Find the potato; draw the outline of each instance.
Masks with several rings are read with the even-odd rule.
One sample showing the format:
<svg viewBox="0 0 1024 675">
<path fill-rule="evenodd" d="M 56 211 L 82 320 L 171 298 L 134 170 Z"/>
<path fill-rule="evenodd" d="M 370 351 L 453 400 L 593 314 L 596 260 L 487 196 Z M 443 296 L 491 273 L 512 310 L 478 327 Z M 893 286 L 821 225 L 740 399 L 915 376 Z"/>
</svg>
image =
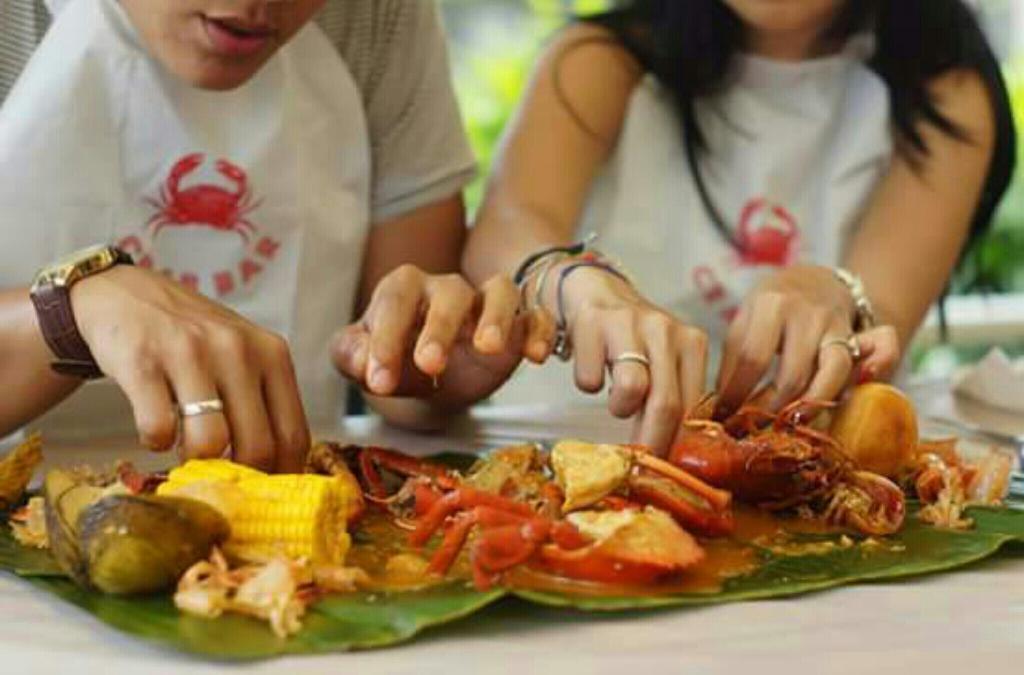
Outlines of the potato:
<svg viewBox="0 0 1024 675">
<path fill-rule="evenodd" d="M 117 494 L 108 496 L 103 488 L 89 482 L 88 478 L 74 472 L 56 470 L 49 473 L 43 486 L 47 504 L 47 520 L 51 549 L 61 568 L 80 585 L 109 594 L 122 595 L 150 593 L 172 588 L 184 572 L 195 563 L 209 556 L 214 546 L 227 540 L 231 530 L 228 523 L 215 509 L 201 502 L 187 498 Z"/>
<path fill-rule="evenodd" d="M 201 502 L 184 498 L 121 495 L 104 498 L 83 512 L 79 521 L 81 542 L 87 564 L 89 581 L 97 589 L 107 594 L 124 595 L 158 592 L 173 587 L 188 568 L 209 556 L 214 546 L 227 540 L 230 530 L 228 523 L 215 509 Z"/>
<path fill-rule="evenodd" d="M 863 469 L 891 478 L 898 478 L 903 469 L 910 464 L 918 443 L 917 415 L 912 403 L 901 391 L 887 384 L 871 383 L 856 387 L 848 398 L 839 408 L 832 422 L 830 431 L 850 457 Z"/>
</svg>

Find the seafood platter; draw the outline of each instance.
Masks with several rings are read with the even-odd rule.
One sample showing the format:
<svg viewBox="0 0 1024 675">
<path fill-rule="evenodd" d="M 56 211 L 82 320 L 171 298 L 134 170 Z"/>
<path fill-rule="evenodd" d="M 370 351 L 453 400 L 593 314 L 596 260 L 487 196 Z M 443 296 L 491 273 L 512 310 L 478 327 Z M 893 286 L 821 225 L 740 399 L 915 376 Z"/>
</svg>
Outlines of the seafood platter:
<svg viewBox="0 0 1024 675">
<path fill-rule="evenodd" d="M 752 402 L 724 419 L 712 419 L 713 396 L 691 413 L 667 455 L 590 438 L 496 448 L 480 456 L 448 455 L 418 459 L 397 449 L 317 442 L 302 475 L 269 475 L 224 459 L 190 460 L 166 473 L 144 473 L 131 466 L 55 468 L 37 476 L 43 441 L 34 436 L 0 460 L 0 568 L 85 610 L 112 627 L 155 643 L 219 659 L 256 659 L 279 655 L 383 647 L 410 639 L 422 630 L 456 621 L 509 597 L 572 611 L 612 611 L 705 605 L 803 594 L 845 584 L 950 571 L 1024 542 L 1024 513 L 1007 498 L 1015 459 L 1001 451 L 963 454 L 956 439 L 922 439 L 913 405 L 901 392 L 884 384 L 858 386 L 840 406 L 802 400 L 774 413 Z"/>
</svg>

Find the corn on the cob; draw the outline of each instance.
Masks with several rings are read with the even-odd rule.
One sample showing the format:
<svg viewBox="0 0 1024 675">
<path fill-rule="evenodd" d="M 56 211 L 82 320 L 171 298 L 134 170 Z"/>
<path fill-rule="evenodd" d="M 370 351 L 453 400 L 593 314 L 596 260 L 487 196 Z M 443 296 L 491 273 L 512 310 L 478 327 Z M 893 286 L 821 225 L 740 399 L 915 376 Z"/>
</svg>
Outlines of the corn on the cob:
<svg viewBox="0 0 1024 675">
<path fill-rule="evenodd" d="M 279 555 L 295 558 L 306 558 L 318 564 L 341 565 L 350 544 L 346 528 L 348 517 L 358 498 L 347 481 L 333 477 L 314 475 L 269 475 L 222 460 L 193 460 L 171 472 L 167 482 L 160 486 L 158 494 L 175 494 L 202 500 L 219 509 L 228 520 L 233 530 L 224 550 L 233 557 L 249 561 L 264 561 Z"/>
</svg>

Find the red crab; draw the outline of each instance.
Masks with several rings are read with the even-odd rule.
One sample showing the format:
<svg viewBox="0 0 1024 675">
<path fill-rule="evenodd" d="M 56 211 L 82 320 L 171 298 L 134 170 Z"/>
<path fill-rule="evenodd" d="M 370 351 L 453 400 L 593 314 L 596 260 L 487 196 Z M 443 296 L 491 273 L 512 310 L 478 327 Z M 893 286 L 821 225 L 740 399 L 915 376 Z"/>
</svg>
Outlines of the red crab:
<svg viewBox="0 0 1024 675">
<path fill-rule="evenodd" d="M 737 246 L 742 266 L 767 265 L 781 267 L 791 263 L 798 251 L 799 231 L 793 216 L 782 206 L 772 204 L 763 199 L 755 199 L 747 204 L 742 213 L 737 234 Z"/>
<path fill-rule="evenodd" d="M 207 227 L 219 231 L 236 232 L 247 242 L 256 230 L 255 226 L 247 219 L 247 215 L 259 206 L 260 202 L 253 202 L 245 171 L 226 160 L 219 160 L 216 164 L 216 171 L 236 185 L 236 189 L 232 192 L 214 184 L 202 184 L 183 189 L 180 182 L 203 164 L 206 155 L 195 153 L 184 157 L 175 164 L 161 189 L 160 198 L 146 200 L 158 211 L 147 224 L 154 237 L 165 227 L 190 225 Z"/>
</svg>

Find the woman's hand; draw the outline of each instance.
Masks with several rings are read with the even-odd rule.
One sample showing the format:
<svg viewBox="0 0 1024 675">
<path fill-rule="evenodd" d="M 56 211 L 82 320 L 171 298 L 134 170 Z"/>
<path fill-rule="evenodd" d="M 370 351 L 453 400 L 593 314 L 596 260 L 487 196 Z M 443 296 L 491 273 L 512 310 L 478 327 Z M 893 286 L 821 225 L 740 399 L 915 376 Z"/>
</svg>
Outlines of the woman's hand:
<svg viewBox="0 0 1024 675">
<path fill-rule="evenodd" d="M 520 292 L 507 277 L 496 277 L 485 283 L 478 293 L 459 274 L 429 275 L 413 265 L 405 265 L 388 274 L 376 288 L 362 319 L 342 330 L 334 341 L 333 359 L 340 372 L 359 384 L 372 395 L 387 397 L 409 397 L 429 400 L 451 410 L 462 409 L 487 397 L 509 378 L 521 360 L 529 321 L 517 316 Z M 535 337 L 532 342 L 547 341 Z"/>
<path fill-rule="evenodd" d="M 796 266 L 778 272 L 766 279 L 748 296 L 728 331 L 718 381 L 721 408 L 726 412 L 734 410 L 750 397 L 768 374 L 777 354 L 779 358 L 773 384 L 774 394 L 769 405 L 774 411 L 797 399 L 833 400 L 839 396 L 853 376 L 859 381 L 888 378 L 900 361 L 900 341 L 894 328 L 882 325 L 855 337 L 862 359 L 859 365 L 854 361 L 852 350 L 841 344 L 853 336 L 855 308 L 849 289 L 836 278 L 830 269 L 816 266 Z"/>
<path fill-rule="evenodd" d="M 645 300 L 628 283 L 602 269 L 585 267 L 573 271 L 564 281 L 566 320 L 573 348 L 576 385 L 584 392 L 595 393 L 604 389 L 606 369 L 612 371 L 608 408 L 616 417 L 637 417 L 632 440 L 658 451 L 667 448 L 674 438 L 686 413 L 696 405 L 704 394 L 707 363 L 708 340 L 704 332 L 681 322 L 668 313 Z M 552 292 L 546 306 L 557 307 L 557 279 L 560 269 L 556 266 L 549 281 Z M 649 366 L 636 360 L 622 357 L 643 356 L 650 362 Z"/>
<path fill-rule="evenodd" d="M 101 369 L 121 387 L 131 403 L 142 443 L 155 451 L 169 450 L 177 439 L 184 458 L 221 456 L 230 445 L 235 460 L 266 470 L 301 471 L 310 445 L 310 437 L 286 340 L 254 325 L 228 309 L 152 271 L 126 265 L 83 280 L 72 288 L 72 305 L 78 327 Z M 178 405 L 222 398 L 225 412 L 184 418 L 179 439 Z"/>
</svg>

